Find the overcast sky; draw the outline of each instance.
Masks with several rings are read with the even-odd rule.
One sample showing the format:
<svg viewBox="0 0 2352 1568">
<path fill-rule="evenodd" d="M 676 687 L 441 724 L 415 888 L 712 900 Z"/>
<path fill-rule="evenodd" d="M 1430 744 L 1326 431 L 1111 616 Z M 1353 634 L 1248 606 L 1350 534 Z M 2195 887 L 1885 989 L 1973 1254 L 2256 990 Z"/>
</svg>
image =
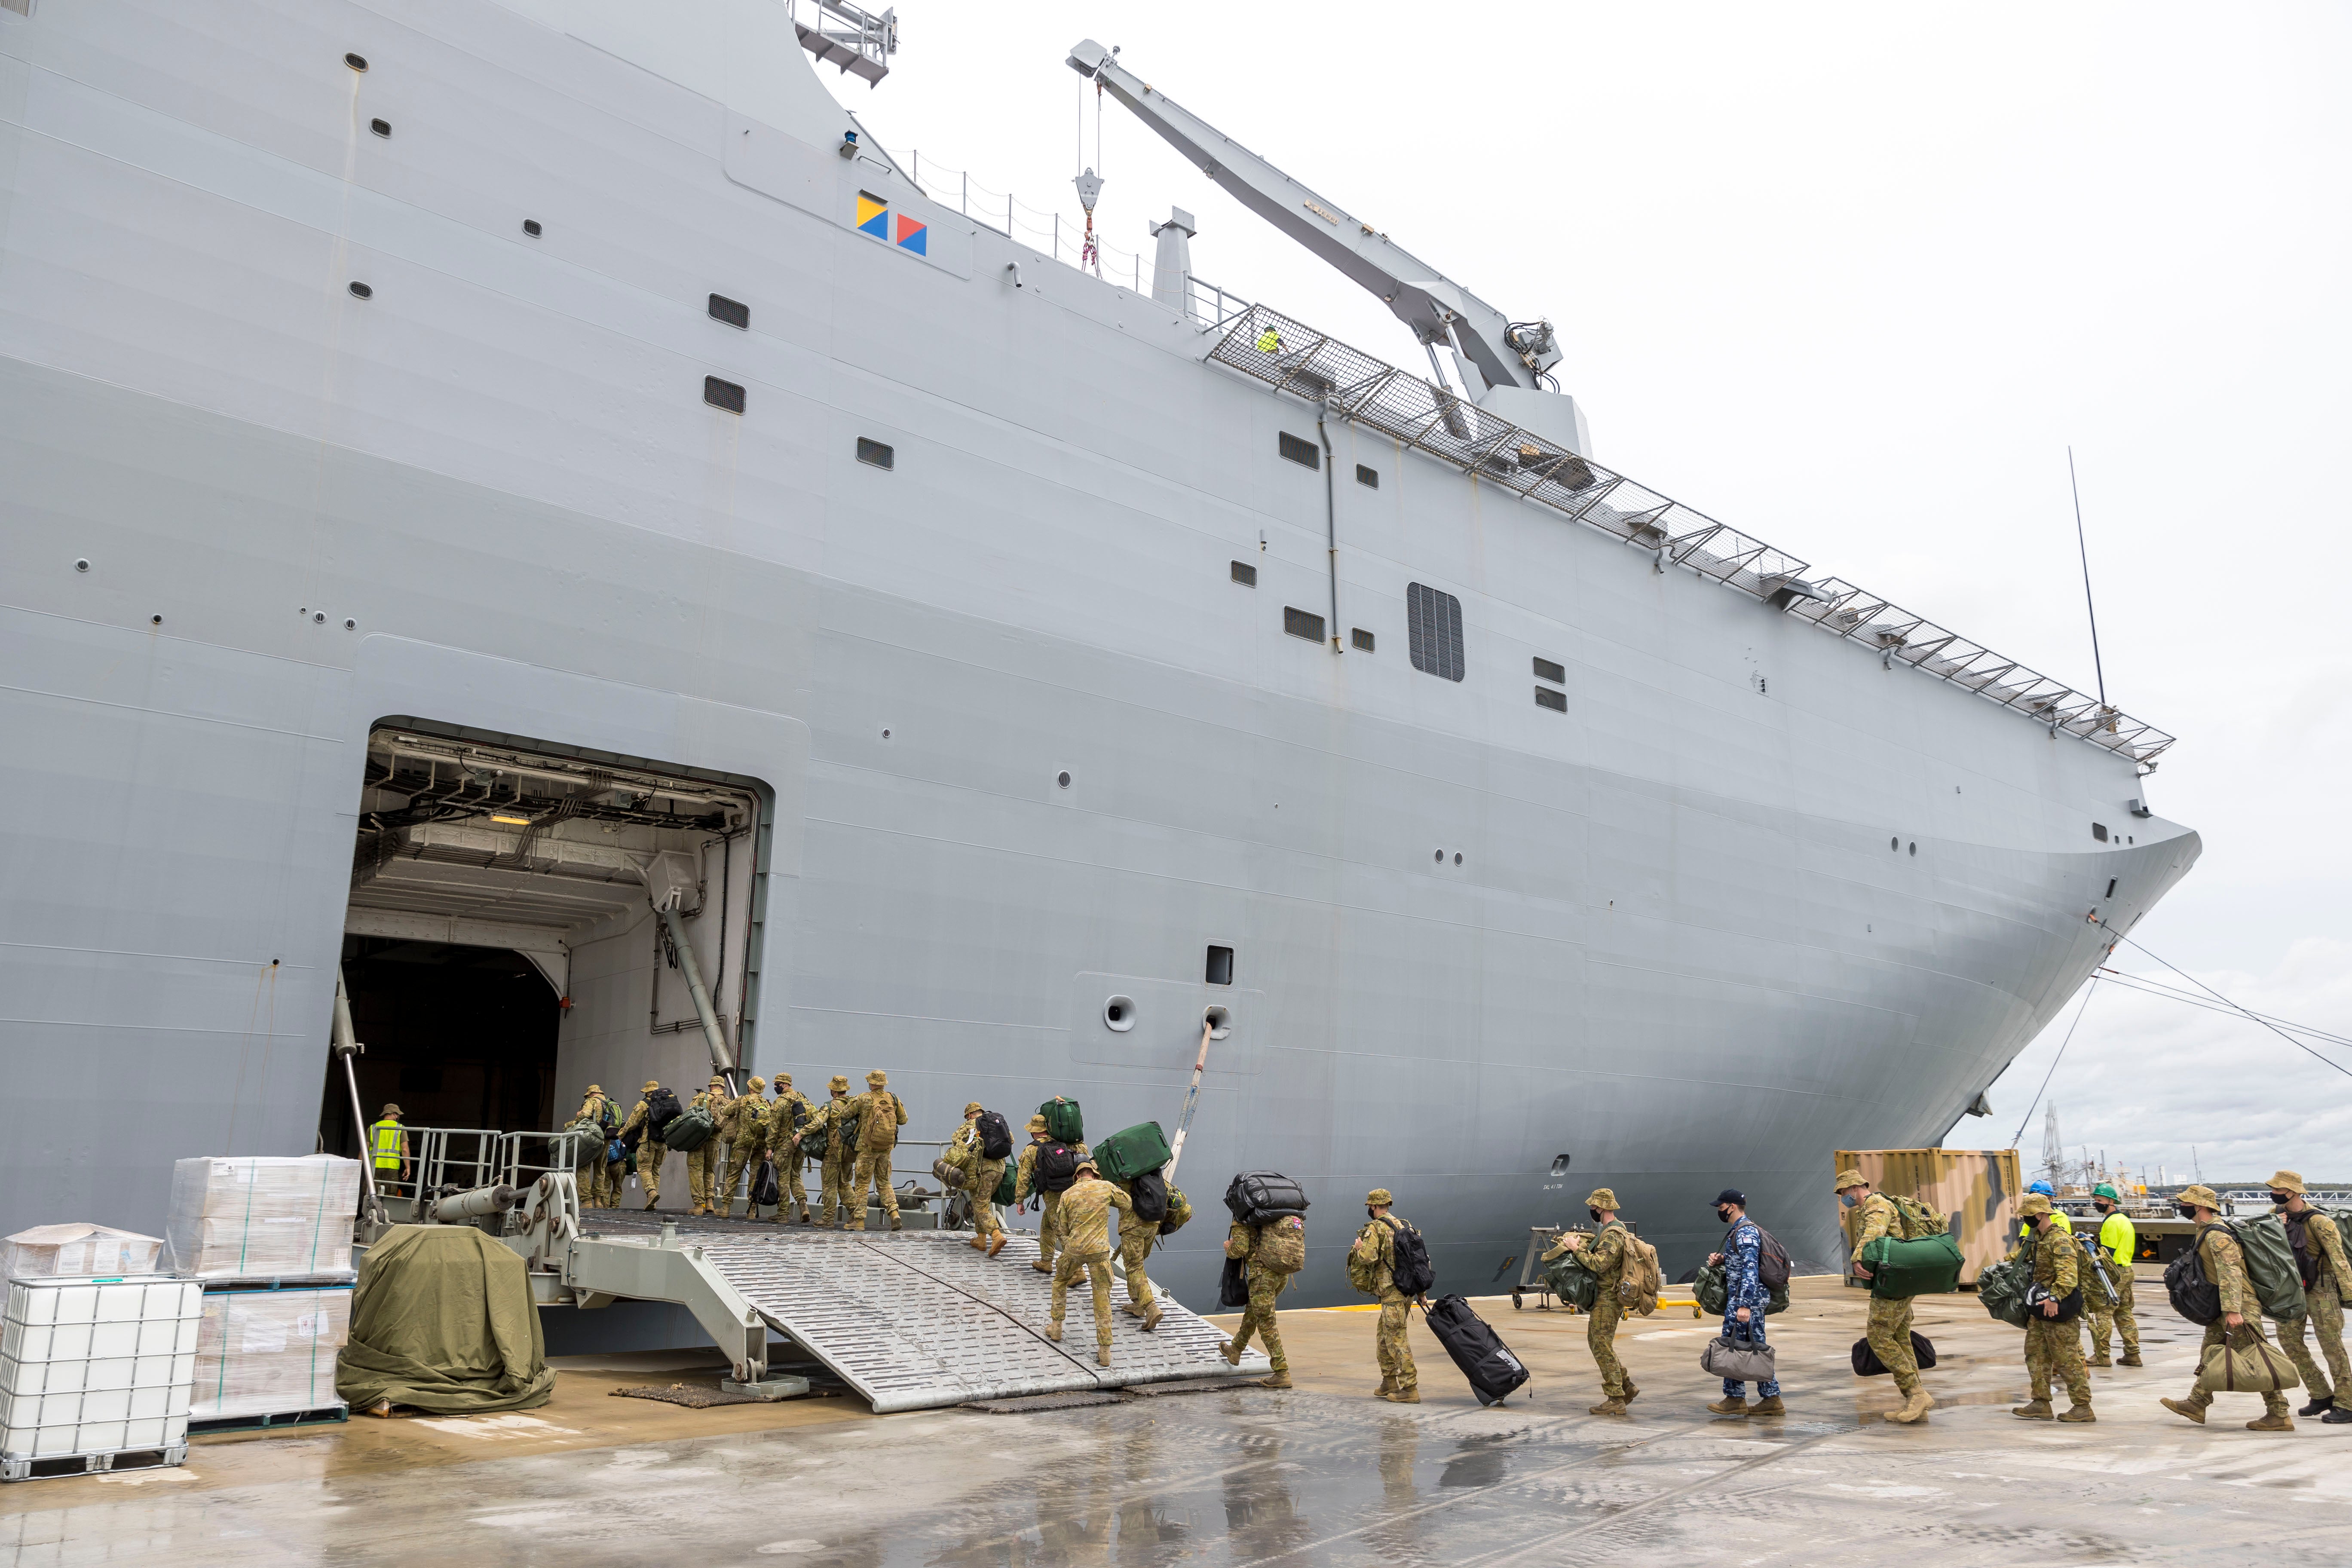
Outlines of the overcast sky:
<svg viewBox="0 0 2352 1568">
<path fill-rule="evenodd" d="M 1549 315 L 1567 352 L 1557 374 L 1588 411 L 1596 457 L 1654 488 L 2087 691 L 2095 686 L 2067 481 L 2066 447 L 2076 449 L 2110 698 L 2181 738 L 2147 785 L 2152 805 L 2203 835 L 2200 863 L 2134 937 L 2248 1005 L 2352 1038 L 2352 851 L 2328 825 L 2352 728 L 2346 492 L 2352 463 L 2352 9 L 2340 5 L 1425 5 L 1314 4 L 1236 7 L 900 1 L 903 50 L 878 89 L 835 79 L 835 90 L 890 148 L 1076 219 L 1071 176 L 1096 157 L 1093 94 L 1062 59 L 1089 35 L 1160 89 L 1517 318 Z M 2050 1085 L 2066 1140 L 2129 1164 L 2258 1179 L 2280 1163 L 2352 1182 L 2352 1079 L 2243 1020 L 2101 984 Z M 1098 223 L 1113 247 L 1150 254 L 1146 221 L 1181 205 L 1198 217 L 1194 271 L 1403 363 L 1415 345 L 1381 306 L 1273 232 L 1107 101 Z M 1957 1128 L 1953 1143 L 2006 1145 L 2056 1054 L 2074 1004 L 1990 1090 L 1998 1115 Z M 2116 967 L 2186 984 L 2126 946 Z"/>
</svg>

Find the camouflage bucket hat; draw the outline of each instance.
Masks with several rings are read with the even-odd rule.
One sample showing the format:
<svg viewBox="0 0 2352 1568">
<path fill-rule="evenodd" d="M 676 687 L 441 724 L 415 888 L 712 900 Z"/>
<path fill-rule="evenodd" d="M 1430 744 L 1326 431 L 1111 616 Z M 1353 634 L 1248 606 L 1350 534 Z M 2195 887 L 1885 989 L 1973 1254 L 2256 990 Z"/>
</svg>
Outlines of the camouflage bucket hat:
<svg viewBox="0 0 2352 1568">
<path fill-rule="evenodd" d="M 1841 1193 L 1851 1187 L 1868 1184 L 1867 1178 L 1857 1169 L 1849 1168 L 1837 1172 L 1833 1181 L 1833 1190 Z"/>
<path fill-rule="evenodd" d="M 380 1118 L 390 1118 L 402 1116 L 405 1114 L 396 1103 L 386 1103 L 380 1113 Z"/>
<path fill-rule="evenodd" d="M 1032 1114 L 1026 1124 L 1026 1131 L 1032 1133 L 1042 1133 L 1047 1131 L 1047 1125 L 1043 1114 Z"/>
<path fill-rule="evenodd" d="M 1366 1206 L 1385 1206 L 1391 1205 L 1393 1202 L 1392 1194 L 1387 1188 L 1374 1188 L 1368 1193 L 1365 1199 Z"/>
<path fill-rule="evenodd" d="M 1588 1207 L 1606 1211 L 1616 1211 L 1620 1205 L 1613 1190 L 1603 1187 L 1593 1190 L 1586 1201 Z"/>
<path fill-rule="evenodd" d="M 838 1091 L 845 1091 L 849 1086 L 846 1076 L 837 1074 L 833 1076 L 829 1081 L 829 1089 Z"/>
<path fill-rule="evenodd" d="M 2285 1191 L 2293 1194 L 2307 1195 L 2307 1189 L 2299 1173 L 2282 1170 L 2273 1173 L 2266 1185 L 2269 1191 Z"/>
<path fill-rule="evenodd" d="M 2210 1187 L 2200 1184 L 2188 1186 L 2177 1194 L 2174 1201 L 2177 1205 L 2208 1208 L 2219 1213 L 2222 1206 L 2221 1199 Z"/>
<path fill-rule="evenodd" d="M 887 1074 L 878 1068 L 868 1072 L 866 1076 L 866 1081 L 871 1086 L 878 1088 L 887 1084 Z"/>
<path fill-rule="evenodd" d="M 780 1073 L 774 1077 L 773 1083 L 780 1089 L 790 1088 L 793 1080 L 792 1075 L 788 1073 Z"/>
<path fill-rule="evenodd" d="M 755 1093 L 764 1090 L 766 1087 L 766 1080 L 761 1077 L 755 1075 L 747 1079 L 749 1090 Z"/>
<path fill-rule="evenodd" d="M 604 1093 L 600 1084 L 592 1083 L 588 1085 L 585 1093 L 592 1095 L 600 1095 Z"/>
<path fill-rule="evenodd" d="M 2046 1195 L 2035 1193 L 2029 1194 L 2020 1201 L 2018 1211 L 2021 1217 L 2030 1218 L 2053 1213 L 2051 1199 Z"/>
<path fill-rule="evenodd" d="M 968 1102 L 964 1109 L 963 1114 L 969 1117 L 981 1113 L 985 1108 L 979 1102 Z"/>
<path fill-rule="evenodd" d="M 656 1079 L 648 1079 L 643 1084 L 642 1092 L 648 1093 L 654 1092 L 661 1087 Z"/>
</svg>

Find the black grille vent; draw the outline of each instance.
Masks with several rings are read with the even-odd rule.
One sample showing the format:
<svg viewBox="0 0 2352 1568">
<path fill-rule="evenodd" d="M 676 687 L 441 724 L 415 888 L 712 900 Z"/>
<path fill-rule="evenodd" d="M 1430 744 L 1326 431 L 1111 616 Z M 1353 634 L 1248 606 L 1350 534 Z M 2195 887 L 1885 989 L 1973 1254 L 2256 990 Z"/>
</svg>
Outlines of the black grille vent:
<svg viewBox="0 0 2352 1568">
<path fill-rule="evenodd" d="M 1377 489 L 1379 485 L 1379 475 L 1377 470 L 1368 466 L 1359 464 L 1356 468 L 1356 479 L 1359 483 L 1368 488 Z"/>
<path fill-rule="evenodd" d="M 1534 690 L 1534 699 L 1538 706 L 1555 711 L 1564 713 L 1567 710 L 1567 700 L 1564 692 L 1546 687 L 1536 687 Z"/>
<path fill-rule="evenodd" d="M 740 416 L 744 411 L 746 399 L 745 388 L 741 385 L 714 376 L 706 376 L 704 396 L 707 404 Z"/>
<path fill-rule="evenodd" d="M 1230 572 L 1231 579 L 1234 583 L 1247 586 L 1255 587 L 1257 581 L 1257 570 L 1255 565 L 1236 560 L 1231 563 Z"/>
<path fill-rule="evenodd" d="M 1325 623 L 1322 616 L 1294 607 L 1286 606 L 1284 613 L 1286 634 L 1319 643 L 1323 640 Z"/>
<path fill-rule="evenodd" d="M 857 461 L 887 470 L 895 469 L 895 448 L 889 445 L 861 437 L 856 441 L 856 454 Z"/>
<path fill-rule="evenodd" d="M 1279 433 L 1279 450 L 1281 458 L 1311 468 L 1319 468 L 1321 454 L 1318 447 L 1314 443 L 1286 433 Z"/>
<path fill-rule="evenodd" d="M 1420 584 L 1410 584 L 1407 590 L 1409 651 L 1412 664 L 1418 670 L 1459 682 L 1465 675 L 1464 637 L 1459 600 L 1455 596 Z"/>
<path fill-rule="evenodd" d="M 1351 635 L 1353 646 L 1357 650 L 1369 653 L 1375 651 L 1375 637 L 1373 633 L 1364 628 L 1353 628 Z"/>
<path fill-rule="evenodd" d="M 709 296 L 708 310 L 710 317 L 722 322 L 740 329 L 749 329 L 749 310 L 746 304 L 713 293 Z"/>
<path fill-rule="evenodd" d="M 1532 661 L 1533 672 L 1538 679 L 1556 684 L 1565 685 L 1565 673 L 1563 666 L 1558 663 L 1537 656 Z"/>
</svg>

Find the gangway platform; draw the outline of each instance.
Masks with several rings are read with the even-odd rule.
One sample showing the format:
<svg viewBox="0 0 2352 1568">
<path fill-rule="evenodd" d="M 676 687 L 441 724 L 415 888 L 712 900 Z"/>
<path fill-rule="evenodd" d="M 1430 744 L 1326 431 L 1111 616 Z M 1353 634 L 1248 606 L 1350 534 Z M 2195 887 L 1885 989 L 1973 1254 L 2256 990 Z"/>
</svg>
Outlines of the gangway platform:
<svg viewBox="0 0 2352 1568">
<path fill-rule="evenodd" d="M 1114 1334 L 1111 1367 L 1097 1367 L 1090 1289 L 1071 1289 L 1063 1343 L 1049 1342 L 1050 1278 L 1033 1268 L 1039 1252 L 1034 1236 L 1014 1233 L 994 1259 L 970 1247 L 969 1232 L 829 1231 L 736 1220 L 593 1210 L 581 1215 L 582 1236 L 568 1246 L 562 1276 L 580 1308 L 592 1310 L 616 1299 L 663 1300 L 686 1305 L 736 1364 L 737 1377 L 754 1382 L 766 1371 L 768 1330 L 786 1335 L 883 1414 L 1019 1395 L 1108 1390 L 1163 1381 L 1266 1373 L 1265 1355 L 1253 1349 L 1236 1369 L 1219 1353 L 1224 1334 L 1161 1291 L 1160 1328 L 1149 1333 L 1129 1313 L 1124 1279 L 1113 1272 Z"/>
</svg>

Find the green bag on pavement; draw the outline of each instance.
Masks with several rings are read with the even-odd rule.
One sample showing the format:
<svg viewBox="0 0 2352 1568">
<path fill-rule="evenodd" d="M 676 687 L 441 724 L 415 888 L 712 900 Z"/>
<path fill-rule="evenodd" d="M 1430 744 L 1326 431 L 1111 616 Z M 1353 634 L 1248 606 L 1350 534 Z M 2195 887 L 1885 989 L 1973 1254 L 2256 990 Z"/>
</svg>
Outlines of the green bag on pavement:
<svg viewBox="0 0 2352 1568">
<path fill-rule="evenodd" d="M 1708 1315 L 1719 1317 L 1728 1310 L 1727 1284 L 1724 1268 L 1719 1265 L 1708 1265 L 1701 1268 L 1694 1281 L 1695 1296 L 1700 1310 Z M 1767 1316 L 1785 1311 L 1790 1303 L 1786 1287 L 1768 1292 Z"/>
<path fill-rule="evenodd" d="M 2021 1330 L 2027 1323 L 2026 1296 L 2033 1283 L 2031 1259 L 2021 1251 L 2002 1262 L 1989 1267 L 1980 1272 L 1978 1283 L 1979 1300 L 1991 1317 Z"/>
<path fill-rule="evenodd" d="M 1545 1277 L 1555 1296 L 1562 1302 L 1584 1311 L 1591 1311 L 1599 1299 L 1600 1278 L 1585 1266 L 1580 1251 L 1570 1251 L 1546 1265 Z"/>
<path fill-rule="evenodd" d="M 1171 1154 L 1159 1123 L 1153 1121 L 1125 1129 L 1108 1137 L 1093 1148 L 1093 1156 L 1103 1177 L 1113 1182 L 1129 1182 L 1148 1172 L 1157 1171 L 1167 1163 Z"/>
<path fill-rule="evenodd" d="M 1956 1291 L 1964 1261 L 1957 1242 L 1947 1233 L 1938 1233 L 1906 1241 L 1889 1236 L 1874 1238 L 1864 1247 L 1862 1262 L 1871 1269 L 1871 1292 L 1875 1299 L 1898 1300 Z"/>
<path fill-rule="evenodd" d="M 2294 1255 L 2282 1218 L 2273 1213 L 2246 1223 L 2223 1225 L 2238 1240 L 2250 1282 L 2261 1301 L 2263 1316 L 2288 1321 L 2305 1317 L 2308 1310 Z"/>
<path fill-rule="evenodd" d="M 1084 1141 L 1082 1113 L 1079 1102 L 1062 1097 L 1056 1097 L 1040 1106 L 1038 1113 L 1045 1118 L 1048 1139 L 1075 1146 Z"/>
</svg>

